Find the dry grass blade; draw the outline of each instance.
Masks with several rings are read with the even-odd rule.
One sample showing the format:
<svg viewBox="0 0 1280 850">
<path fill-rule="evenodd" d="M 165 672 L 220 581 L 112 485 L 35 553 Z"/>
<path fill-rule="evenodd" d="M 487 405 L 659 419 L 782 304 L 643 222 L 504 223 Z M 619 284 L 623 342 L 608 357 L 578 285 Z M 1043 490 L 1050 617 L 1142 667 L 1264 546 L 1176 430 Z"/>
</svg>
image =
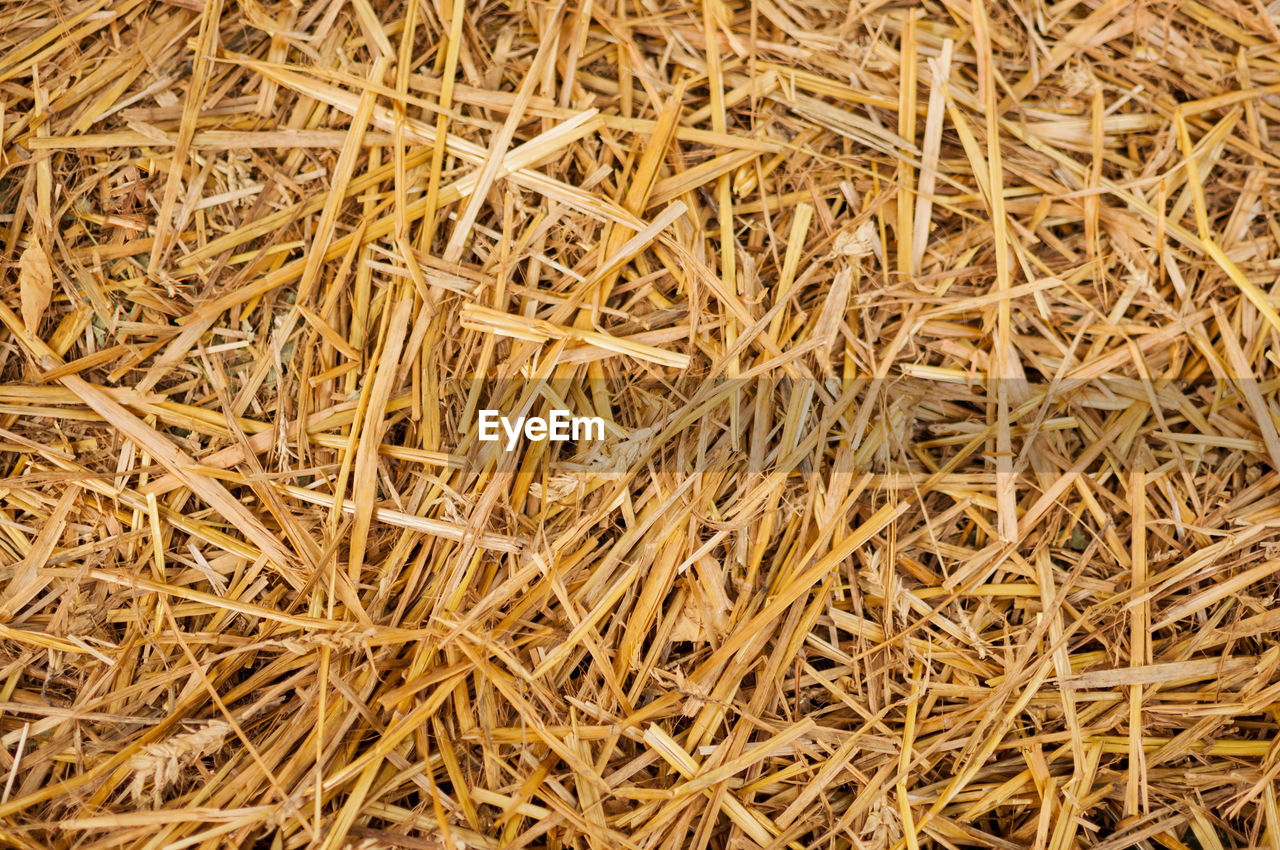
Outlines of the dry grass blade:
<svg viewBox="0 0 1280 850">
<path fill-rule="evenodd" d="M 33 236 L 19 258 L 18 286 L 23 324 L 28 333 L 37 334 L 42 321 L 51 302 L 53 293 L 53 277 L 48 256 L 38 236 Z"/>
</svg>

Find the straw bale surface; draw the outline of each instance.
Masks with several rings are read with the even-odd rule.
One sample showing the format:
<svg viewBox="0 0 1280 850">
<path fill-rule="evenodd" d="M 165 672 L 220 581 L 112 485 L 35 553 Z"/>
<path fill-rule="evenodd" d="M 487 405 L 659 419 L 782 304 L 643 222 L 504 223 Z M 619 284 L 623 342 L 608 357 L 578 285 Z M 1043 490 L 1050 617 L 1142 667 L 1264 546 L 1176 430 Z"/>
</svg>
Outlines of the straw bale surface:
<svg viewBox="0 0 1280 850">
<path fill-rule="evenodd" d="M 8 0 L 0 9 L 0 841 L 15 848 L 873 848 L 1280 848 L 1280 613 L 1280 312 L 1280 4 L 1257 0 L 927 0 Z M 560 409 L 606 421 L 603 440 L 482 442 L 476 422 L 484 409 L 532 415 Z"/>
</svg>

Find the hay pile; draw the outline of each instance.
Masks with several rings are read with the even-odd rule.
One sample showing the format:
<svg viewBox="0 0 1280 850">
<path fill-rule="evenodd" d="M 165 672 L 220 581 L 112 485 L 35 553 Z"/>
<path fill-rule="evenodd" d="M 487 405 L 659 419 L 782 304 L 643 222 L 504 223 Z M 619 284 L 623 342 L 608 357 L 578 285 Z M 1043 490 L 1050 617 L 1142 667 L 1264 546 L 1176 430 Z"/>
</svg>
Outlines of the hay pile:
<svg viewBox="0 0 1280 850">
<path fill-rule="evenodd" d="M 1280 221 L 1277 212 L 1280 11 L 1261 0 L 1015 2 L 536 0 L 22 0 L 0 6 L 0 465 L 0 843 L 19 848 L 555 848 L 1280 847 L 1280 647 L 1276 646 L 1280 460 Z M 536 414 L 559 408 L 608 420 L 605 440 L 503 446 L 476 438 L 479 410 Z"/>
</svg>

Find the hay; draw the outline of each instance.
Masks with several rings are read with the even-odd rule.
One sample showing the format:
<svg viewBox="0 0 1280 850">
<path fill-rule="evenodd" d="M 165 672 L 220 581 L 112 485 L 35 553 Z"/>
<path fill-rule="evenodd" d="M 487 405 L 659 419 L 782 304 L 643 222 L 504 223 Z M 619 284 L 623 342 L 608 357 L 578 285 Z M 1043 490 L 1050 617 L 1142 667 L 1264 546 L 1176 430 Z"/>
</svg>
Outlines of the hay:
<svg viewBox="0 0 1280 850">
<path fill-rule="evenodd" d="M 585 0 L 581 2 L 24 0 L 0 6 L 0 323 L 0 843 L 17 848 L 559 848 L 1280 847 L 1280 650 L 1274 641 L 1280 537 L 1280 240 L 1271 121 L 1280 118 L 1279 14 L 1258 0 L 1060 3 Z M 475 422 L 483 409 L 535 416 L 556 408 L 606 420 L 606 438 L 574 444 L 481 442 Z"/>
</svg>

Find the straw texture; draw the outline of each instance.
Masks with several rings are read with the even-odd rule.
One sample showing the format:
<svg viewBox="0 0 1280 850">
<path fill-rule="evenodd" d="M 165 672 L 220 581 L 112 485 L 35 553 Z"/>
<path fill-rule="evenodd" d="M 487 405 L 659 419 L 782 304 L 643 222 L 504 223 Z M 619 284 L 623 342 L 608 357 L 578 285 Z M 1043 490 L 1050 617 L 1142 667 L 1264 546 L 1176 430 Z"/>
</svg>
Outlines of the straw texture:
<svg viewBox="0 0 1280 850">
<path fill-rule="evenodd" d="M 1280 7 L 1260 1 L 821 0 L 18 0 L 0 6 L 0 844 L 18 848 L 571 848 L 575 849 L 1279 848 L 1280 596 L 1280 162 L 1269 124 L 1280 119 Z M 604 420 L 604 440 L 482 442 L 476 422 L 487 408 L 530 417 L 561 409 Z"/>
</svg>

